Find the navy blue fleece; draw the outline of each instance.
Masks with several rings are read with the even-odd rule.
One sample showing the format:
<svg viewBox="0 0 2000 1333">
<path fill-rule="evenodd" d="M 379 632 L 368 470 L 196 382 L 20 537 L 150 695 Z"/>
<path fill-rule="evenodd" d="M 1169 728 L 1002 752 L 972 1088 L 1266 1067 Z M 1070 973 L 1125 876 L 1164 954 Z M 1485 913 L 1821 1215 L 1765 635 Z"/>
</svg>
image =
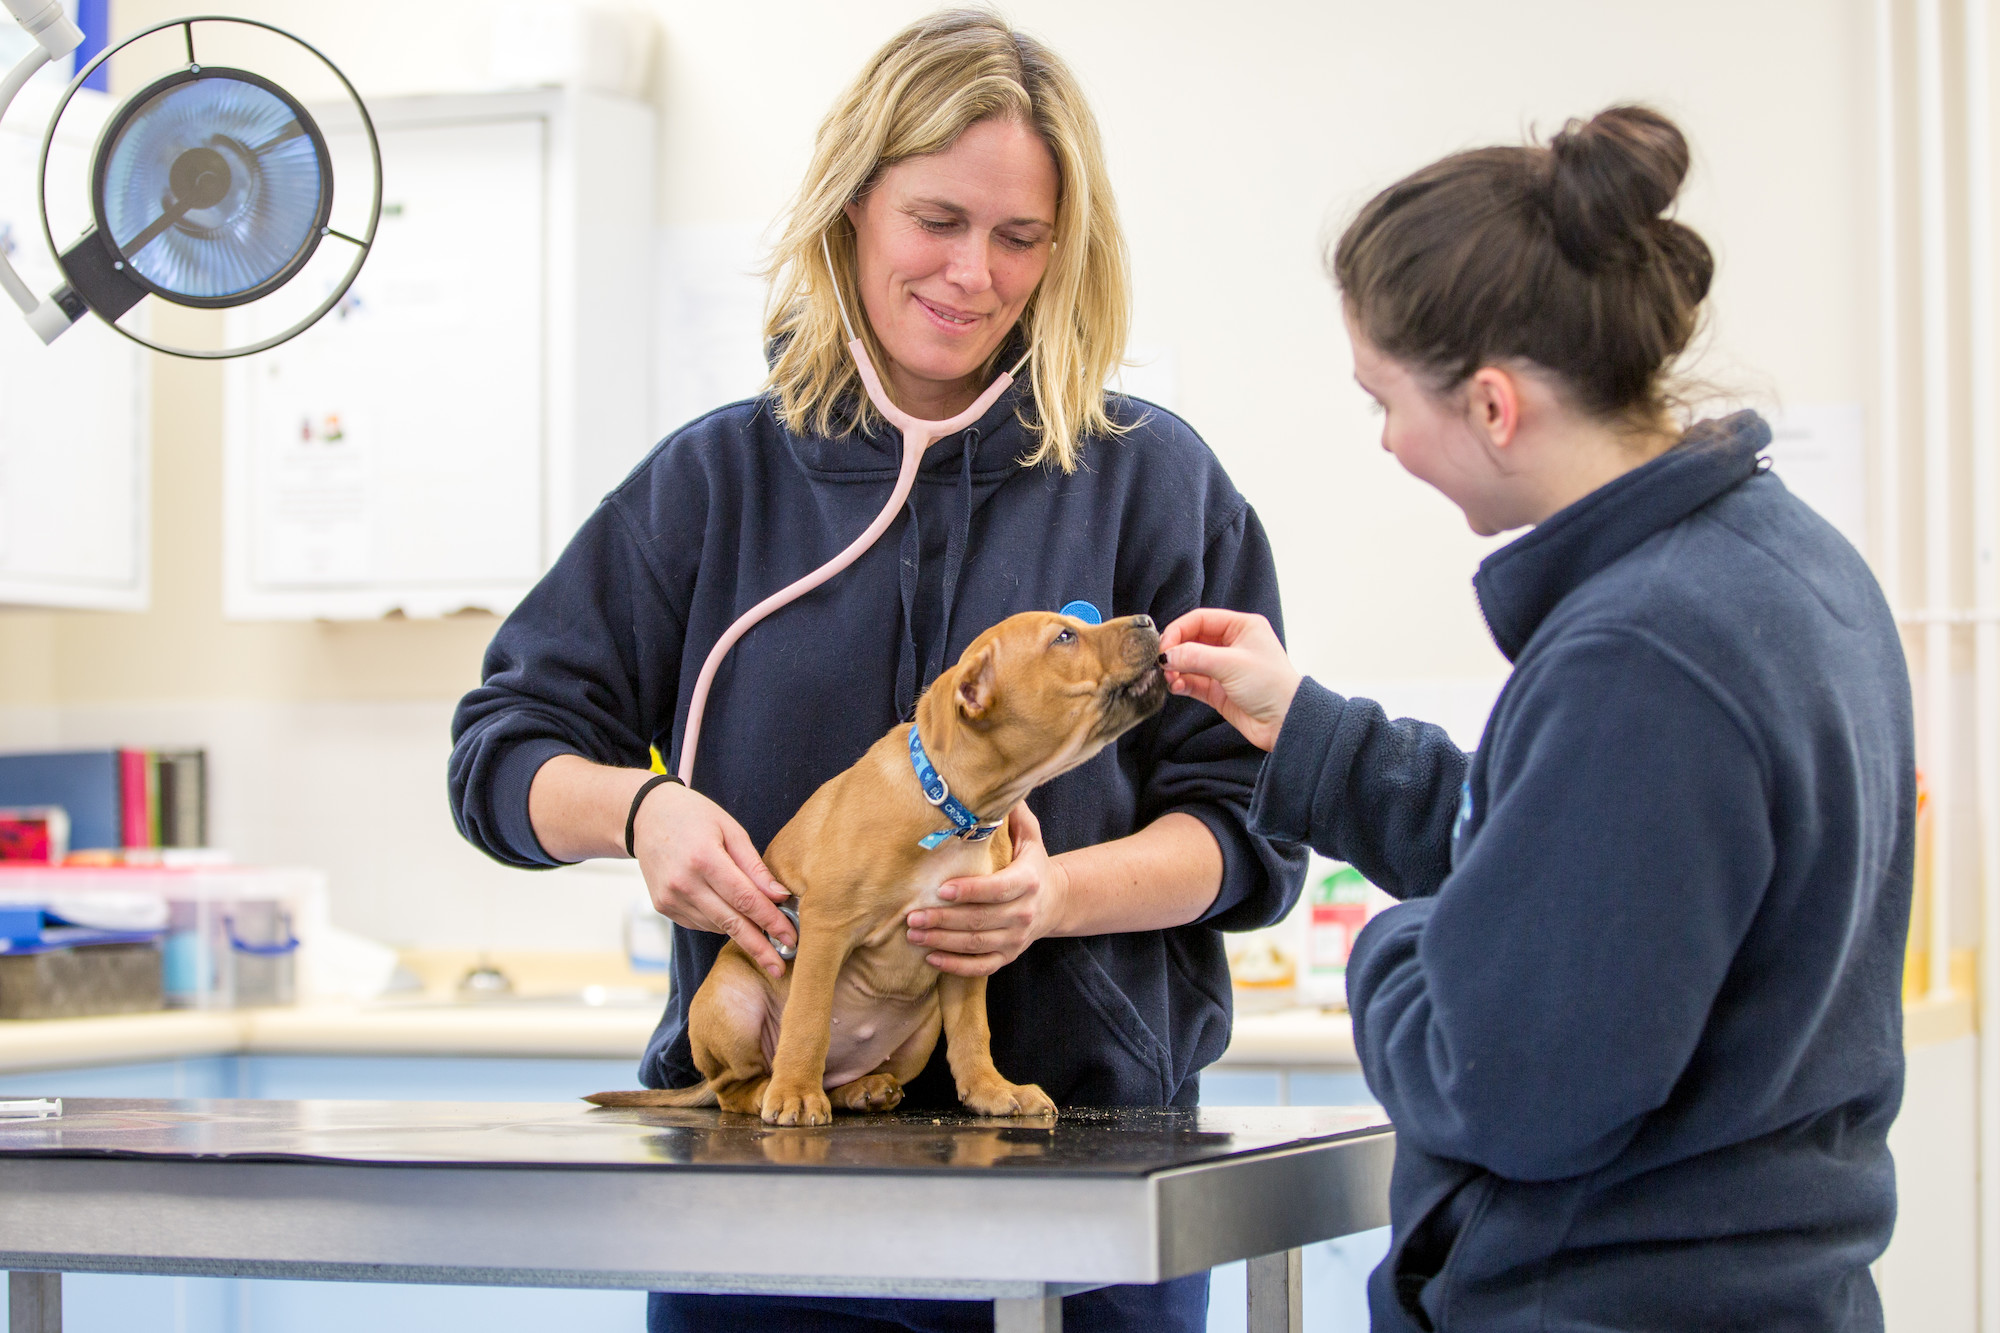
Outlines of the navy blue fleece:
<svg viewBox="0 0 2000 1333">
<path fill-rule="evenodd" d="M 1076 474 L 1019 465 L 1030 443 L 1016 418 L 1018 389 L 969 431 L 931 446 L 906 513 L 849 571 L 749 631 L 715 677 L 694 782 L 739 820 L 761 849 L 819 785 L 851 764 L 907 710 L 916 690 L 982 631 L 1010 614 L 1088 599 L 1109 616 L 1146 612 L 1161 624 L 1198 605 L 1232 606 L 1280 618 L 1275 571 L 1259 521 L 1204 444 L 1174 416 L 1127 398 L 1109 400 L 1126 434 L 1088 441 Z M 676 757 L 694 678 L 709 648 L 739 612 L 839 552 L 881 508 L 894 479 L 901 444 L 891 437 L 800 438 L 782 428 L 763 399 L 722 408 L 670 436 L 590 516 L 555 566 L 499 629 L 487 654 L 483 684 L 466 696 L 455 719 L 450 794 L 461 832 L 496 859 L 525 868 L 552 864 L 530 828 L 526 799 L 535 770 L 555 754 L 575 753 L 605 764 L 644 766 L 649 743 Z M 1042 941 L 992 979 L 989 1002 L 997 1067 L 1070 1105 L 1192 1103 L 1199 1070 L 1223 1052 L 1230 1026 L 1230 985 L 1219 932 L 1277 921 L 1298 896 L 1304 851 L 1248 832 L 1247 811 L 1261 756 L 1205 707 L 1173 699 L 1160 714 L 1030 798 L 1052 853 L 1122 837 L 1175 810 L 1200 818 L 1218 839 L 1225 867 L 1221 892 L 1204 921 L 1175 930 Z M 650 1086 L 694 1083 L 685 1008 L 724 941 L 714 934 L 675 931 L 673 996 L 641 1070 Z M 940 1055 L 905 1105 L 956 1102 Z"/>
<path fill-rule="evenodd" d="M 1883 596 L 1859 555 L 1756 462 L 1769 428 L 1747 412 L 1700 429 L 1680 446 L 1564 510 L 1484 562 L 1475 585 L 1497 643 L 1516 664 L 1475 756 L 1462 755 L 1441 732 L 1306 682 L 1258 789 L 1253 826 L 1348 860 L 1406 901 L 1380 914 L 1357 941 L 1348 974 L 1356 1041 L 1366 1076 L 1398 1127 L 1391 1253 L 1370 1284 L 1375 1329 L 1589 1330 L 1674 1328 L 1869 1329 L 1882 1323 L 1867 1265 L 1887 1244 L 1896 1208 L 1886 1135 L 1902 1090 L 1900 983 L 1915 838 L 1911 699 L 1900 642 Z"/>
</svg>

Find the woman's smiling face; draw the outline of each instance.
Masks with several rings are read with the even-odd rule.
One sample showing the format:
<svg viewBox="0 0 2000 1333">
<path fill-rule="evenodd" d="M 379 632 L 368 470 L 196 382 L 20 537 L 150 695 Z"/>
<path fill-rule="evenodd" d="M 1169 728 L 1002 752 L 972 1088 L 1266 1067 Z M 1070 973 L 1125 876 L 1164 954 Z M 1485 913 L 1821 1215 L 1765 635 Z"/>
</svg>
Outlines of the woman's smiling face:
<svg viewBox="0 0 2000 1333">
<path fill-rule="evenodd" d="M 1383 418 L 1381 445 L 1412 475 L 1436 488 L 1460 508 L 1473 532 L 1487 537 L 1534 520 L 1518 515 L 1502 468 L 1469 419 L 1467 408 L 1457 395 L 1438 395 L 1408 367 L 1377 349 L 1359 326 L 1351 309 L 1344 309 L 1357 384 L 1370 396 Z"/>
<path fill-rule="evenodd" d="M 977 121 L 943 152 L 904 160 L 886 169 L 870 192 L 846 208 L 856 231 L 857 281 L 866 315 L 888 358 L 884 378 L 896 404 L 920 417 L 947 418 L 968 406 L 986 386 L 979 373 L 1016 323 L 1048 267 L 1053 241 L 1059 174 L 1049 147 L 1032 128 L 1013 119 Z"/>
</svg>

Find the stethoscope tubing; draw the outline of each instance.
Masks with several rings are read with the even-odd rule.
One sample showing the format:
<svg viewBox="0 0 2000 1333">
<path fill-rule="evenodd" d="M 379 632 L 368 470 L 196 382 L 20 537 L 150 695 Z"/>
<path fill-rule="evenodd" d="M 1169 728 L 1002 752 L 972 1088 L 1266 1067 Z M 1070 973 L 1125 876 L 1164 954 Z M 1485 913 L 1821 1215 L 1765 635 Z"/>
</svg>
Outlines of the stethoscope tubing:
<svg viewBox="0 0 2000 1333">
<path fill-rule="evenodd" d="M 851 335 L 848 346 L 865 389 L 876 409 L 902 433 L 903 453 L 897 479 L 887 503 L 867 528 L 833 559 L 761 601 L 739 616 L 715 643 L 703 663 L 692 694 L 679 759 L 678 777 L 691 788 L 707 700 L 721 663 L 743 634 L 765 617 L 837 576 L 877 542 L 908 499 L 924 451 L 936 440 L 973 426 L 1015 382 L 1013 374 L 1005 371 L 965 410 L 947 421 L 921 420 L 901 410 L 888 398 L 861 338 Z"/>
</svg>

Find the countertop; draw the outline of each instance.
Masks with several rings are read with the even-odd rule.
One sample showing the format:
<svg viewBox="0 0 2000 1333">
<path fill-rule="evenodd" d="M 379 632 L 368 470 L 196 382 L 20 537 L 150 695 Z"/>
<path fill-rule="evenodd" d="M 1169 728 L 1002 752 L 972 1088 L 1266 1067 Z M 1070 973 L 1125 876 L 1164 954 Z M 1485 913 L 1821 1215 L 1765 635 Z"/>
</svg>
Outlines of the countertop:
<svg viewBox="0 0 2000 1333">
<path fill-rule="evenodd" d="M 528 1001 L 490 1001 L 465 1003 L 331 1004 L 235 1011 L 178 1011 L 75 1019 L 0 1022 L 0 1072 L 242 1054 L 401 1055 L 520 1057 L 638 1058 L 659 1017 L 659 1004 Z M 1219 1064 L 1240 1067 L 1358 1067 L 1346 1013 L 1301 1009 L 1237 1016 L 1233 1040 Z"/>
<path fill-rule="evenodd" d="M 0 1073 L 236 1054 L 405 1055 L 637 1059 L 659 1018 L 661 1000 L 619 1000 L 600 1005 L 547 999 L 456 1003 L 318 1003 L 298 1007 L 206 1012 L 182 1011 L 39 1021 L 0 1021 Z M 1231 1043 L 1217 1064 L 1225 1068 L 1358 1070 L 1349 1017 L 1342 1011 L 1298 1008 L 1236 1015 Z M 1906 1009 L 1906 1042 L 1911 1048 L 1970 1035 L 1970 999 L 1916 1002 Z"/>
</svg>

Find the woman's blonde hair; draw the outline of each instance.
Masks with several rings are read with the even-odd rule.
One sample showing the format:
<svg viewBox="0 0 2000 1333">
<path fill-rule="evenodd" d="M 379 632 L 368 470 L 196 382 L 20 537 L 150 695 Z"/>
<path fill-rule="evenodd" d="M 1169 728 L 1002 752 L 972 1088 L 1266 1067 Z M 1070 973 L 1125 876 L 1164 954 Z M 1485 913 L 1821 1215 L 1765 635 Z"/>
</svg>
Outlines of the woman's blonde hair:
<svg viewBox="0 0 2000 1333">
<path fill-rule="evenodd" d="M 1021 422 L 1039 441 L 1021 460 L 1027 466 L 1052 460 L 1066 472 L 1076 469 L 1083 437 L 1120 432 L 1105 410 L 1104 385 L 1123 355 L 1130 316 L 1128 263 L 1096 123 L 1071 72 L 1047 48 L 987 11 L 953 9 L 912 24 L 881 49 L 836 104 L 818 130 L 811 162 L 765 271 L 771 282 L 764 334 L 778 350 L 769 381 L 783 423 L 794 432 L 832 436 L 873 425 L 877 418 L 848 355 L 834 282 L 852 311 L 864 313 L 855 285 L 854 232 L 843 208 L 868 193 L 885 169 L 905 159 L 945 151 L 975 122 L 1013 118 L 1034 129 L 1049 147 L 1060 174 L 1050 265 L 1019 319 L 1032 351 L 1026 372 L 1034 414 L 1023 408 Z M 858 330 L 878 366 L 886 366 L 882 346 L 863 316 Z M 981 373 L 997 373 L 998 351 Z"/>
</svg>

